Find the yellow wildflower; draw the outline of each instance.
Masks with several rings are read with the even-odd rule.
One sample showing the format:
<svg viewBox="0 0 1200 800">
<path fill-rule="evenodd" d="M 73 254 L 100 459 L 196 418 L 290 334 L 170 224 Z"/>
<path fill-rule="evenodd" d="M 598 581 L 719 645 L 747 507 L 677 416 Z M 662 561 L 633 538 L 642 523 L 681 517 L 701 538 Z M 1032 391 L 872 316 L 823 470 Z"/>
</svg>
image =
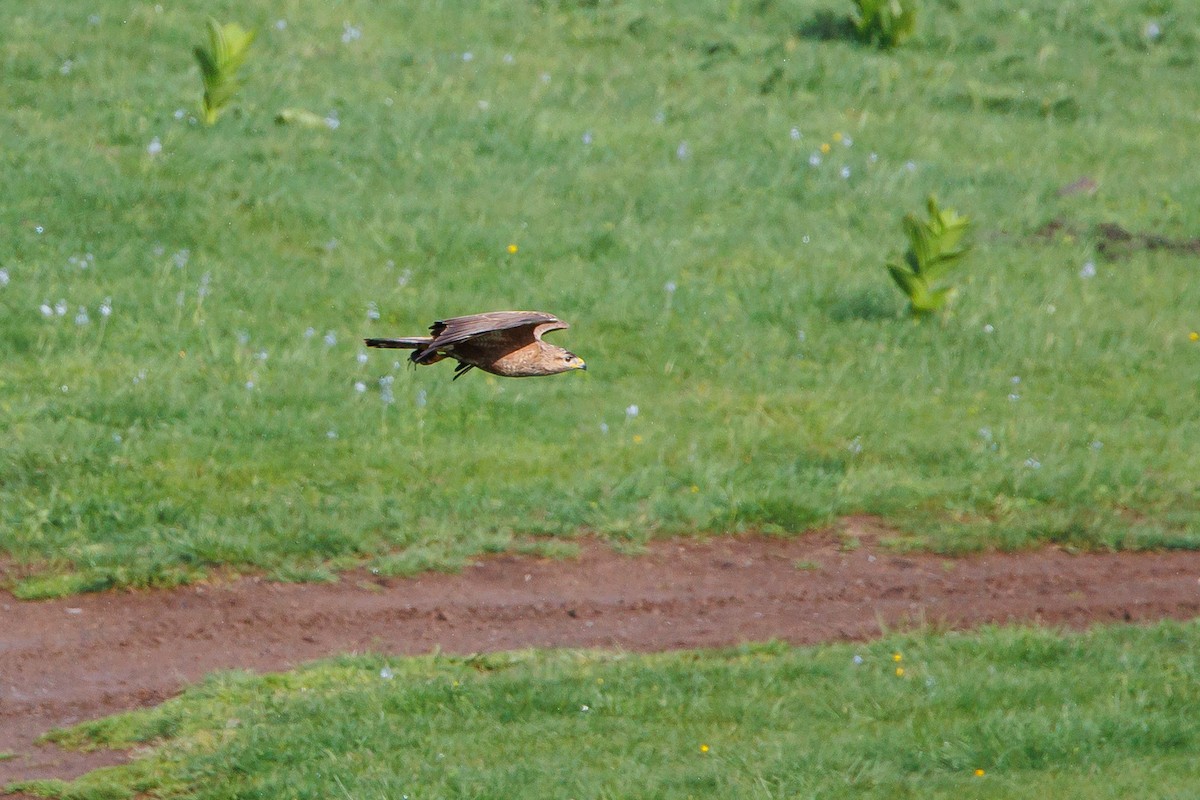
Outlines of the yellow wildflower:
<svg viewBox="0 0 1200 800">
<path fill-rule="evenodd" d="M 897 667 L 895 671 L 895 673 L 897 677 L 901 677 L 904 675 L 905 671 L 903 667 Z"/>
<path fill-rule="evenodd" d="M 820 152 L 823 154 L 827 154 L 831 151 L 831 146 L 827 143 L 822 143 L 819 148 Z"/>
<path fill-rule="evenodd" d="M 701 753 L 705 753 L 709 752 L 709 748 L 710 749 L 708 745 L 702 743 L 699 748 Z"/>
<path fill-rule="evenodd" d="M 1195 342 L 1200 341 L 1200 332 L 1194 331 L 1190 332 L 1188 337 L 1190 341 Z"/>
<path fill-rule="evenodd" d="M 985 774 L 985 770 L 981 768 L 977 768 L 974 772 L 975 777 L 983 777 Z"/>
<path fill-rule="evenodd" d="M 511 255 L 517 253 L 519 249 L 517 244 L 511 242 L 507 247 L 507 253 Z"/>
</svg>

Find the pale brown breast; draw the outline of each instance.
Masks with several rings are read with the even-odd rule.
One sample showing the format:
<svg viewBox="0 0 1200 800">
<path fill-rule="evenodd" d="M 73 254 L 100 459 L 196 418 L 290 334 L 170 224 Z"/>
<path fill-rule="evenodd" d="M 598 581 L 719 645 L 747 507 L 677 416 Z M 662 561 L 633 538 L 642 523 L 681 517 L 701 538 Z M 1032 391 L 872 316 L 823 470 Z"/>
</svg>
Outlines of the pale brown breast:
<svg viewBox="0 0 1200 800">
<path fill-rule="evenodd" d="M 489 365 L 480 365 L 480 368 L 498 375 L 509 377 L 535 376 L 548 374 L 543 357 L 544 344 L 538 342 L 534 342 L 526 346 L 501 356 Z"/>
</svg>

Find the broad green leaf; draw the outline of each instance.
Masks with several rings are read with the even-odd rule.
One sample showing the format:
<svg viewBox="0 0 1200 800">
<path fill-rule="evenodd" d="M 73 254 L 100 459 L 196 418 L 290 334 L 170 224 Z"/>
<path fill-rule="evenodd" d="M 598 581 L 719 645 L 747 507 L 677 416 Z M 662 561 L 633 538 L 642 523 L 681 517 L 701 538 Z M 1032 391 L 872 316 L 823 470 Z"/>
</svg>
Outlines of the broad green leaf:
<svg viewBox="0 0 1200 800">
<path fill-rule="evenodd" d="M 910 248 L 916 257 L 918 274 L 936 255 L 935 247 L 926 224 L 914 215 L 910 214 L 903 219 L 903 226 L 909 240 Z"/>
</svg>

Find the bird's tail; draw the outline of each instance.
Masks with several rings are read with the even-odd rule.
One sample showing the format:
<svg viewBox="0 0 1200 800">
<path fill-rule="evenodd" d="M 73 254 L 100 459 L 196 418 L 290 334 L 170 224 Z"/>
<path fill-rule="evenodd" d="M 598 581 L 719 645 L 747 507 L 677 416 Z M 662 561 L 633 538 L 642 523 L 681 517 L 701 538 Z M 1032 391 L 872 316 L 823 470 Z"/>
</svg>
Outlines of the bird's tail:
<svg viewBox="0 0 1200 800">
<path fill-rule="evenodd" d="M 432 337 L 412 337 L 410 338 L 367 338 L 363 340 L 368 347 L 378 348 L 399 349 L 409 349 L 420 350 L 432 342 Z"/>
</svg>

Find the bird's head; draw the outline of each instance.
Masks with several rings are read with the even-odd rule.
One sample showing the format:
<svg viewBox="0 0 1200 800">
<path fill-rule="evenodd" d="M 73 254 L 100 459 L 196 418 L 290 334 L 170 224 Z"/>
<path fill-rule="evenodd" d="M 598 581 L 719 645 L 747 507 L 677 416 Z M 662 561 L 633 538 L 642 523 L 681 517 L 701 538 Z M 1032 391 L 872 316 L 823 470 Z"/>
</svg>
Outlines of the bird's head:
<svg viewBox="0 0 1200 800">
<path fill-rule="evenodd" d="M 587 366 L 584 360 L 571 352 L 563 350 L 561 354 L 561 362 L 563 366 L 563 371 L 573 370 L 577 369 L 587 371 Z"/>
</svg>

